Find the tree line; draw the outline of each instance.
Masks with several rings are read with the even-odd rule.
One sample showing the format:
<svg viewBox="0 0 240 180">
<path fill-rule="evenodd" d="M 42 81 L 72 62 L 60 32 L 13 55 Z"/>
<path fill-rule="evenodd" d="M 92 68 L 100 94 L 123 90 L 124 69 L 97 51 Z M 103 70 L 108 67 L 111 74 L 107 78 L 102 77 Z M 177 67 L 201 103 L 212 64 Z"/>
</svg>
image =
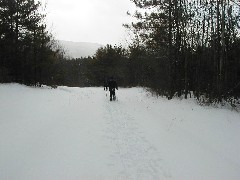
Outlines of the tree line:
<svg viewBox="0 0 240 180">
<path fill-rule="evenodd" d="M 230 0 L 135 0 L 131 0 L 140 9 L 132 15 L 137 19 L 135 23 L 124 25 L 135 33 L 135 40 L 132 47 L 143 49 L 146 52 L 144 56 L 136 54 L 136 58 L 140 61 L 147 61 L 152 75 L 145 77 L 150 84 L 146 84 L 162 95 L 164 95 L 171 99 L 174 96 L 180 96 L 184 95 L 186 99 L 191 91 L 199 99 L 202 97 L 210 102 L 233 98 L 239 98 L 240 94 L 240 40 L 239 36 L 240 18 L 240 5 L 238 1 Z"/>
<path fill-rule="evenodd" d="M 46 30 L 45 17 L 43 6 L 40 1 L 30 0 L 0 0 L 0 82 L 16 82 L 30 85 L 43 84 L 47 84 L 51 83 L 54 71 L 51 66 L 62 58 L 62 51 L 55 42 L 51 34 Z"/>
</svg>

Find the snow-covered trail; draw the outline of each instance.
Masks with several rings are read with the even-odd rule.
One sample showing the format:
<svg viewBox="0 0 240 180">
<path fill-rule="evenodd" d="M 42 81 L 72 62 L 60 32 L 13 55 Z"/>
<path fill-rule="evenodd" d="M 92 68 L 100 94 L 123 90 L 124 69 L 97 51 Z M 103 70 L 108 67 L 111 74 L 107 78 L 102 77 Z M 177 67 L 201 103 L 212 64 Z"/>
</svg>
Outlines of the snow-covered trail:
<svg viewBox="0 0 240 180">
<path fill-rule="evenodd" d="M 60 87 L 56 89 L 42 88 L 32 88 L 15 84 L 0 85 L 0 179 L 8 180 L 45 179 L 69 180 L 88 179 L 209 179 L 240 179 L 240 114 L 226 109 L 216 109 L 208 107 L 202 107 L 195 104 L 193 100 L 173 100 L 169 101 L 163 98 L 158 99 L 148 96 L 147 92 L 141 88 L 121 89 L 117 92 L 118 101 L 110 102 L 109 97 L 101 88 L 80 88 Z"/>
<path fill-rule="evenodd" d="M 110 140 L 111 145 L 114 151 L 112 151 L 111 156 L 110 162 L 112 167 L 109 169 L 112 171 L 117 170 L 117 176 L 120 179 L 153 179 L 166 178 L 170 177 L 167 167 L 162 163 L 161 155 L 157 150 L 150 141 L 147 140 L 138 123 L 138 121 L 135 117 L 134 112 L 123 102 L 114 102 L 112 103 L 106 103 L 105 119 L 107 123 L 106 134 L 107 140 Z"/>
</svg>

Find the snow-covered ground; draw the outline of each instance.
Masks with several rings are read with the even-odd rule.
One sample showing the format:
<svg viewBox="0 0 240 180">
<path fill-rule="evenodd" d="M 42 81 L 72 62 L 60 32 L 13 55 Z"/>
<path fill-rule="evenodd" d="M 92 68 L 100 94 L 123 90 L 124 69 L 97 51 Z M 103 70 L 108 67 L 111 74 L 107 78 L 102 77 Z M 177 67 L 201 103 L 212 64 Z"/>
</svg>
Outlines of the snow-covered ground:
<svg viewBox="0 0 240 180">
<path fill-rule="evenodd" d="M 180 179 L 184 180 L 229 179 L 240 179 L 240 113 L 224 109 L 198 106 L 193 100 L 173 100 L 169 101 L 163 98 L 150 97 L 143 88 L 119 89 L 117 93 L 118 101 L 110 102 L 109 97 L 101 88 L 81 88 L 59 87 L 55 89 L 45 88 L 33 88 L 15 84 L 0 84 L 0 180 L 64 180 L 97 179 Z"/>
</svg>

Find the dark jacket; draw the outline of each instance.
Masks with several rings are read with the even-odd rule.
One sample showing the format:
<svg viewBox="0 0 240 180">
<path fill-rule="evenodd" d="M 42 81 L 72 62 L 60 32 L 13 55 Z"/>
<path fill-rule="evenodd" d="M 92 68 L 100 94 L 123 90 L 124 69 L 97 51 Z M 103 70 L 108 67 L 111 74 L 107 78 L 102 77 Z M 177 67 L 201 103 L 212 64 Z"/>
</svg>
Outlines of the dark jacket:
<svg viewBox="0 0 240 180">
<path fill-rule="evenodd" d="M 108 85 L 109 91 L 115 91 L 116 88 L 118 90 L 117 82 L 113 79 L 111 79 L 108 81 Z"/>
</svg>

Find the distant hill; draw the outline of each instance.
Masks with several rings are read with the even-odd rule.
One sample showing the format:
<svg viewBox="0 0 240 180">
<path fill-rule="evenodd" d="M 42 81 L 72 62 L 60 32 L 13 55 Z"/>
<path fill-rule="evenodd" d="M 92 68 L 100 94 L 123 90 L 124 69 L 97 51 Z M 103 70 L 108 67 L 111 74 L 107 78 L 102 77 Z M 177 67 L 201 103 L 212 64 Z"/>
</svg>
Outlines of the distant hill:
<svg viewBox="0 0 240 180">
<path fill-rule="evenodd" d="M 103 46 L 103 45 L 97 43 L 81 42 L 75 42 L 69 41 L 59 40 L 60 45 L 66 50 L 66 54 L 70 56 L 70 57 L 77 58 L 92 56 L 94 55 L 97 49 Z"/>
</svg>

